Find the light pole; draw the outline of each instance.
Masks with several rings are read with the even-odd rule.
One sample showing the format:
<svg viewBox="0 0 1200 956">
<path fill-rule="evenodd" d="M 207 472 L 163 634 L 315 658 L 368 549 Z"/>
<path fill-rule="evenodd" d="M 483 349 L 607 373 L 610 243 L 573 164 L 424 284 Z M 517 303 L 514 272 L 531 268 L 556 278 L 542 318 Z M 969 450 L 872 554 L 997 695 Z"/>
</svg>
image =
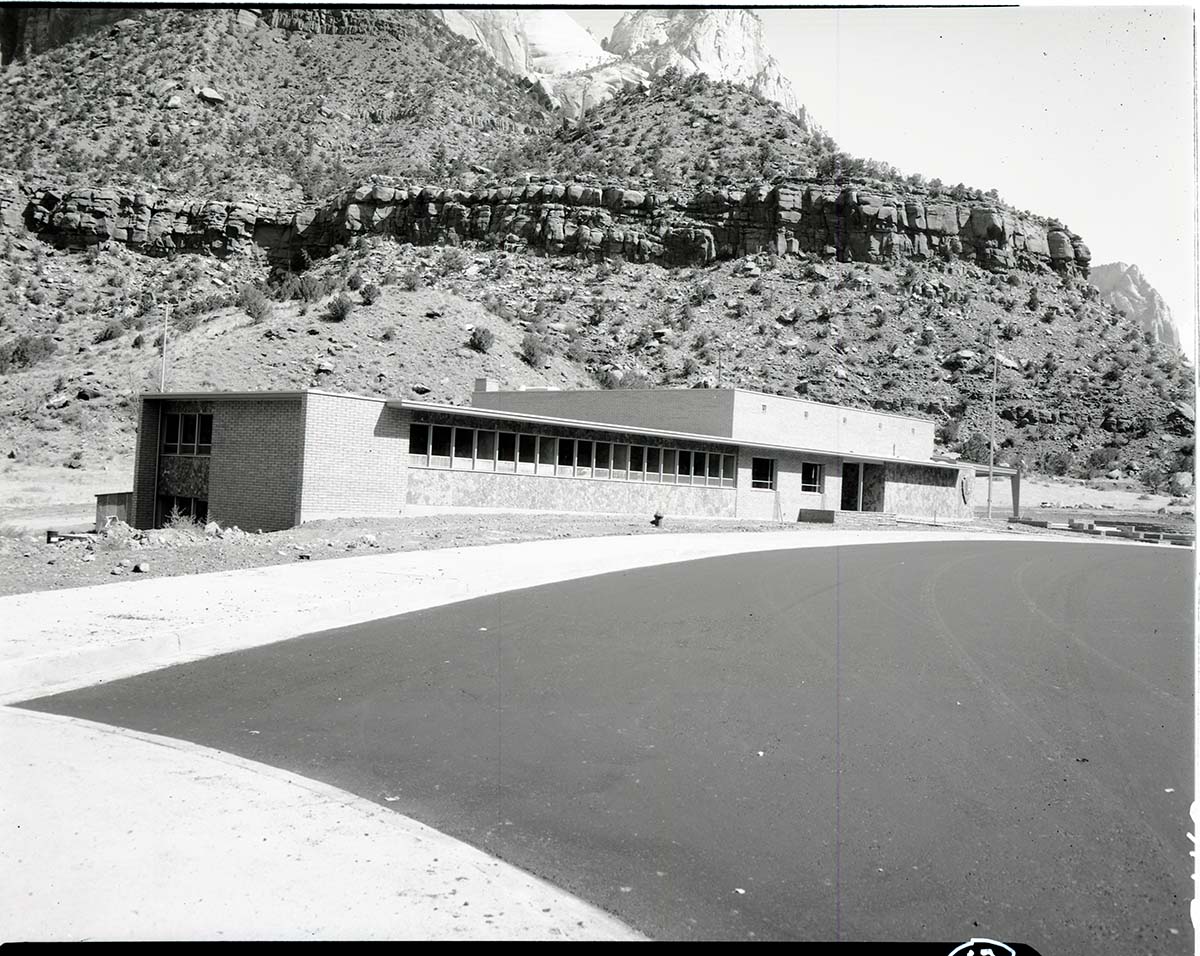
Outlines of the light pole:
<svg viewBox="0 0 1200 956">
<path fill-rule="evenodd" d="M 988 489 L 987 510 L 987 518 L 990 523 L 992 518 L 995 453 L 996 411 L 997 380 L 998 376 L 998 353 L 996 349 L 994 323 L 989 338 L 989 343 L 992 351 L 993 363 L 993 370 L 991 394 Z"/>
<path fill-rule="evenodd" d="M 169 308 L 164 305 L 163 310 L 162 345 L 160 379 L 160 393 L 165 392 L 165 384 L 167 369 L 167 356 L 169 321 Z"/>
</svg>

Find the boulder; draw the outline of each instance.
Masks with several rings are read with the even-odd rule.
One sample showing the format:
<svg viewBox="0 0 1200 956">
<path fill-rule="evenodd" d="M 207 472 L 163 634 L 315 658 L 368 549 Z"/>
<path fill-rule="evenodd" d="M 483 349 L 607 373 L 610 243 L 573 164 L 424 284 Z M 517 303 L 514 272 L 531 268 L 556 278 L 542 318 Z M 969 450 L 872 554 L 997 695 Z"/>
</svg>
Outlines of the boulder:
<svg viewBox="0 0 1200 956">
<path fill-rule="evenodd" d="M 196 92 L 197 97 L 203 101 L 215 105 L 220 105 L 226 103 L 226 97 L 215 89 L 211 87 L 201 87 Z"/>
</svg>

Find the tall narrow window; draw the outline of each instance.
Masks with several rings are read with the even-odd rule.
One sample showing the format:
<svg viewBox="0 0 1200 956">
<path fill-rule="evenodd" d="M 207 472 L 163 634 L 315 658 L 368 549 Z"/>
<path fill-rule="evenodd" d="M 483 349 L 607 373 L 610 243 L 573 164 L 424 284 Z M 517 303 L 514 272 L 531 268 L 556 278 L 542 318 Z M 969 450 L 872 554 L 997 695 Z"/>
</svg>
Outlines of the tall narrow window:
<svg viewBox="0 0 1200 956">
<path fill-rule="evenodd" d="M 676 453 L 675 449 L 664 449 L 662 453 L 662 479 L 664 483 L 674 483 L 676 476 Z"/>
<path fill-rule="evenodd" d="M 650 482 L 656 482 L 660 481 L 661 451 L 658 447 L 647 447 L 645 468 L 646 472 L 646 480 Z"/>
<path fill-rule="evenodd" d="M 422 423 L 414 423 L 410 426 L 409 445 L 410 464 L 420 466 L 426 466 L 428 462 L 430 431 L 429 425 Z"/>
<path fill-rule="evenodd" d="M 590 469 L 593 464 L 593 441 L 579 440 L 577 443 L 577 452 L 576 463 L 578 467 L 586 468 Z"/>
<path fill-rule="evenodd" d="M 677 466 L 678 478 L 679 483 L 684 484 L 690 484 L 691 480 L 692 460 L 692 451 L 682 450 L 678 452 L 678 462 Z"/>
<path fill-rule="evenodd" d="M 568 467 L 573 465 L 574 461 L 574 441 L 570 439 L 559 439 L 557 464 L 561 467 Z"/>
<path fill-rule="evenodd" d="M 751 478 L 751 488 L 761 490 L 775 490 L 775 460 L 770 458 L 760 458 L 756 457 L 752 459 Z"/>
<path fill-rule="evenodd" d="M 193 414 L 180 415 L 181 431 L 179 453 L 183 455 L 194 455 L 196 451 L 197 423 L 197 416 Z"/>
<path fill-rule="evenodd" d="M 200 414 L 198 417 L 198 427 L 197 450 L 197 455 L 211 455 L 212 448 L 213 422 L 213 414 Z"/>
<path fill-rule="evenodd" d="M 431 464 L 440 467 L 448 467 L 451 450 L 452 428 L 445 426 L 433 426 L 431 430 Z"/>
<path fill-rule="evenodd" d="M 470 462 L 474 456 L 474 429 L 466 428 L 454 428 L 454 459 L 461 461 Z"/>
<path fill-rule="evenodd" d="M 722 487 L 734 487 L 736 483 L 737 469 L 736 456 L 731 454 L 727 454 L 723 456 Z"/>
<path fill-rule="evenodd" d="M 557 438 L 542 435 L 539 439 L 538 452 L 538 465 L 539 473 L 553 474 L 553 469 L 557 459 Z"/>
<path fill-rule="evenodd" d="M 643 479 L 645 458 L 644 455 L 645 450 L 643 446 L 637 445 L 630 445 L 629 463 L 630 479 L 639 481 Z"/>
<path fill-rule="evenodd" d="M 498 439 L 498 458 L 501 463 L 509 463 L 509 465 L 516 462 L 516 441 L 517 437 L 516 433 L 508 432 L 499 432 Z M 511 466 L 506 470 L 513 470 Z"/>
<path fill-rule="evenodd" d="M 534 464 L 536 460 L 537 437 L 529 434 L 521 434 L 519 437 L 519 461 L 523 463 Z"/>
<path fill-rule="evenodd" d="M 627 477 L 629 458 L 629 446 L 624 444 L 615 444 L 613 448 L 612 477 L 616 479 L 626 479 Z"/>
<path fill-rule="evenodd" d="M 607 477 L 607 472 L 610 467 L 611 455 L 611 445 L 607 442 L 597 442 L 595 449 L 595 467 L 597 471 L 606 473 L 600 477 Z"/>
<path fill-rule="evenodd" d="M 178 454 L 179 448 L 179 415 L 174 413 L 166 414 L 164 419 L 163 454 Z"/>
<path fill-rule="evenodd" d="M 479 430 L 477 434 L 475 468 L 479 470 L 493 470 L 495 466 L 496 440 L 496 432 L 491 430 Z"/>
</svg>

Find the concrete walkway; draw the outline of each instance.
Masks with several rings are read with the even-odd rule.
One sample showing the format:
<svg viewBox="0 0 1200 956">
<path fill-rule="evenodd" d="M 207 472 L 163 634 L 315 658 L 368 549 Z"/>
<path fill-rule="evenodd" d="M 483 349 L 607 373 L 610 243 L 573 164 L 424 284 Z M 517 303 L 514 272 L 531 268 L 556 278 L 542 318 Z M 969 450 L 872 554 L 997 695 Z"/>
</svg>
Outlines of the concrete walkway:
<svg viewBox="0 0 1200 956">
<path fill-rule="evenodd" d="M 9 893 L 0 939 L 161 938 L 630 938 L 635 935 L 612 918 L 541 881 L 402 816 L 327 786 L 195 745 L 80 721 L 1 707 L 0 741 L 6 767 L 0 786 L 0 878 Z M 163 578 L 0 598 L 5 637 L 0 653 L 0 704 L 220 653 L 492 593 L 601 573 L 711 556 L 755 551 L 908 541 L 1089 541 L 1045 535 L 1003 535 L 934 531 L 829 531 L 809 535 L 716 533 L 564 540 L 371 556 L 194 576 Z"/>
</svg>

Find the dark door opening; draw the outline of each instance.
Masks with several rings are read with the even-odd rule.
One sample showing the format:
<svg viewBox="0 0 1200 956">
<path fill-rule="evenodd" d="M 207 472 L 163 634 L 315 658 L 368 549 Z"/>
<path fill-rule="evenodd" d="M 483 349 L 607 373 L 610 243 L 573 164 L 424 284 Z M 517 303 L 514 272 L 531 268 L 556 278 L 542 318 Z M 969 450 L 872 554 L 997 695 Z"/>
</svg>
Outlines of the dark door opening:
<svg viewBox="0 0 1200 956">
<path fill-rule="evenodd" d="M 859 511 L 859 491 L 861 480 L 861 464 L 854 462 L 844 462 L 842 470 L 842 477 L 840 511 Z"/>
</svg>

